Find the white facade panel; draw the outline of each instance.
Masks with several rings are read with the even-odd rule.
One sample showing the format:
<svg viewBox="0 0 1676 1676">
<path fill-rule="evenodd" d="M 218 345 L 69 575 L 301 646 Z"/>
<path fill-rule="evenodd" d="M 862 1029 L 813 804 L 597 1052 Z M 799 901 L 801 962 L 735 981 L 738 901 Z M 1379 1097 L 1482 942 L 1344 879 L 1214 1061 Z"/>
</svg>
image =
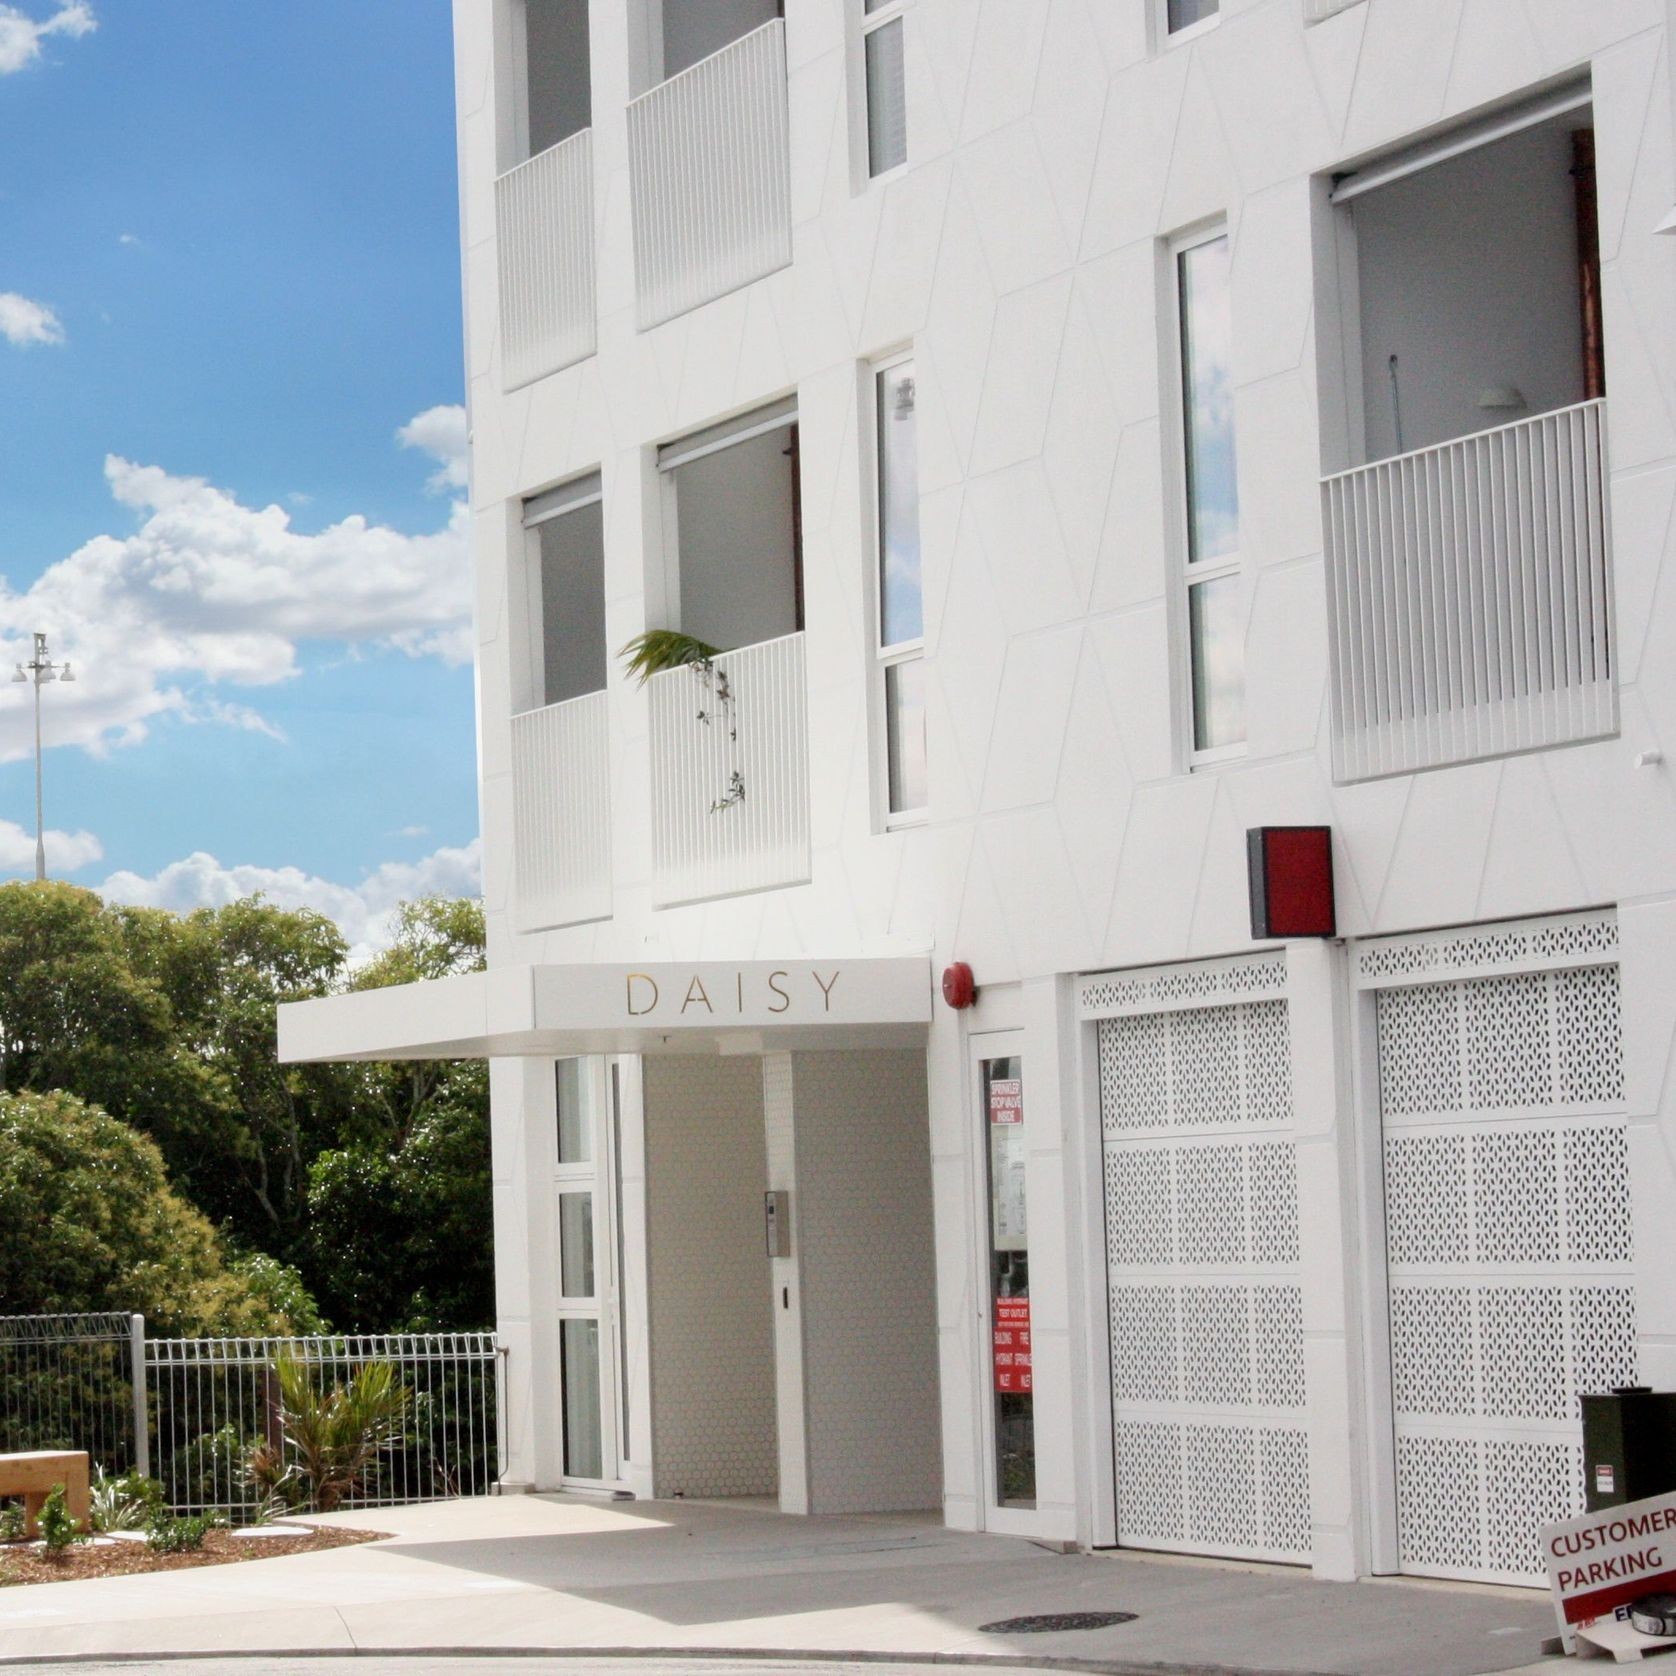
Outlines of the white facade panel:
<svg viewBox="0 0 1676 1676">
<path fill-rule="evenodd" d="M 1676 1384 L 1669 1058 L 1676 1035 L 1676 793 L 1662 756 L 1675 742 L 1676 242 L 1652 233 L 1676 197 L 1664 15 L 1655 0 L 1616 6 L 1246 0 L 1187 41 L 1160 43 L 1140 3 L 915 0 L 901 10 L 907 163 L 875 183 L 858 167 L 855 21 L 839 0 L 801 0 L 778 22 L 654 89 L 627 0 L 592 6 L 595 354 L 509 390 L 513 307 L 501 304 L 496 179 L 509 119 L 491 0 L 456 0 L 490 968 L 599 967 L 602 986 L 549 985 L 609 1034 L 570 1047 L 631 1052 L 665 1019 L 704 1055 L 819 1049 L 830 1022 L 813 1009 L 787 1041 L 771 990 L 719 1023 L 678 983 L 660 988 L 660 1020 L 606 1016 L 631 971 L 696 972 L 709 1003 L 746 978 L 912 956 L 919 975 L 891 984 L 892 1049 L 926 1043 L 944 1511 L 951 1523 L 1109 1541 L 1103 1518 L 1175 1522 L 1179 1545 L 1303 1557 L 1336 1576 L 1401 1565 L 1391 1379 L 1413 1380 L 1389 1298 L 1427 1287 L 1469 1294 L 1474 1382 L 1536 1379 L 1481 1358 L 1534 1287 L 1563 1293 L 1532 1331 L 1574 1333 L 1567 1289 L 1633 1287 L 1638 1372 Z M 1451 440 L 1424 470 L 1391 460 L 1361 580 L 1382 664 L 1353 665 L 1340 504 L 1320 484 L 1361 462 L 1384 347 L 1352 330 L 1356 250 L 1331 181 L 1586 75 L 1595 154 L 1604 381 L 1612 419 L 1521 413 L 1513 469 L 1480 495 L 1463 461 L 1507 444 Z M 522 497 L 599 469 L 603 492 L 609 913 L 561 924 L 525 914 L 514 767 L 515 649 L 529 629 L 507 587 Z M 739 735 L 697 721 L 689 672 L 636 685 L 616 654 L 636 634 L 679 622 L 678 535 L 654 465 L 660 445 L 794 395 L 798 420 L 799 668 L 746 679 L 753 648 L 720 660 L 738 681 Z M 1481 1134 L 1518 1138 L 1520 1167 L 1559 1184 L 1509 1215 L 1559 1218 L 1559 1257 L 1512 1263 L 1468 1243 L 1464 1269 L 1387 1261 L 1377 1027 L 1427 990 L 1507 981 L 1477 994 L 1509 1105 L 1392 1112 L 1387 1141 L 1453 1147 L 1470 1207 Z M 1219 224 L 1231 249 L 1226 403 L 1237 439 L 1239 570 L 1225 620 L 1244 665 L 1244 751 L 1188 773 L 1182 431 L 1167 249 Z M 1015 1030 L 1029 1079 L 1058 1088 L 1029 1156 L 1042 1248 L 1042 1506 L 997 1511 L 989 1494 L 989 1354 L 980 1302 L 974 1041 Z M 881 725 L 873 683 L 879 565 L 871 365 L 906 350 L 914 357 L 927 780 L 924 823 L 880 830 Z M 507 1265 L 545 1260 L 512 1157 L 544 1119 L 536 1074 L 496 1077 L 497 1215 L 515 1247 L 502 1266 L 507 1338 L 537 1384 L 514 1397 L 520 1473 L 541 1482 L 554 1356 L 538 1272 L 520 1287 Z M 1529 1100 L 1531 972 L 1541 977 L 1550 1032 L 1619 956 L 1578 912 L 1603 903 L 1626 929 L 1620 974 L 1625 1104 Z M 1342 947 L 1252 951 L 1242 834 L 1259 823 L 1331 826 Z M 1098 1032 L 1131 1055 L 1201 1033 L 1164 1127 L 1100 1131 Z M 1166 1159 L 1169 1261 L 1107 1264 L 1105 1155 L 1137 1171 Z M 1473 1410 L 1399 1420 L 1472 1455 L 1506 1441 L 1539 1498 L 1568 1419 Z M 1614 1123 L 1627 1125 L 1634 1261 L 1577 1256 L 1567 1170 L 1586 1161 L 1619 1198 Z M 1405 388 L 1436 381 L 1434 411 L 1475 412 L 1493 377 L 1403 339 Z M 1170 1428 L 1151 1475 L 1110 1470 L 1112 1379 L 1141 1387 L 1169 1396 L 1119 1399 L 1120 1424 Z M 1251 1103 L 1270 1062 L 1251 1054 L 1276 1005 L 1286 1013 L 1293 1109 Z M 1205 1255 L 1196 1202 L 1237 1182 L 1241 1251 Z M 977 1005 L 927 1016 L 924 977 L 962 960 L 977 972 Z M 1138 1320 L 1159 1293 L 1175 1336 L 1110 1345 L 1110 1284 Z M 789 1463 L 785 1412 L 805 1387 L 787 1352 L 761 1398 Z M 1510 1537 L 1477 1522 L 1466 1572 L 1509 1577 Z M 1296 1255 L 1273 1239 L 1284 1147 L 1295 1148 Z M 772 1160 L 791 1168 L 796 1101 L 777 1090 Z M 659 1241 L 656 1136 L 648 1132 L 646 1242 Z M 1151 1111 L 1145 1077 L 1117 1078 L 1113 1110 Z M 761 1251 L 757 1201 L 717 1221 Z M 472 989 L 461 1041 L 489 1033 L 490 997 Z M 1566 1342 L 1567 1367 L 1604 1378 L 1619 1363 Z M 1230 1063 L 1247 1120 L 1214 1120 Z M 1393 1093 L 1433 1061 L 1421 1051 L 1389 1066 Z M 1484 289 L 1518 281 L 1516 239 Z M 1581 470 L 1548 448 L 1580 426 Z M 1475 686 L 1495 661 L 1525 688 Z"/>
<path fill-rule="evenodd" d="M 1297 1177 L 1284 959 L 1090 981 L 1084 985 L 1084 1007 L 1121 1006 L 1148 994 L 1171 1010 L 1116 1013 L 1097 1024 L 1111 1342 L 1117 1540 L 1124 1545 L 1308 1562 L 1312 1549 Z"/>
<path fill-rule="evenodd" d="M 1431 982 L 1390 984 L 1375 990 L 1389 1300 L 1398 1554 L 1405 1571 L 1492 1581 L 1541 1583 L 1537 1529 L 1581 1511 L 1584 1474 L 1576 1395 L 1637 1382 L 1635 1247 L 1629 1177 L 1619 973 L 1615 962 L 1543 967 L 1533 959 L 1616 953 L 1615 923 L 1608 916 L 1485 929 L 1420 942 L 1372 944 L 1358 951 L 1358 969 L 1378 982 L 1408 963 L 1426 966 Z"/>
<path fill-rule="evenodd" d="M 784 25 L 774 20 L 646 92 L 627 109 L 638 325 L 645 330 L 783 267 L 792 259 Z"/>
<path fill-rule="evenodd" d="M 611 910 L 611 831 L 609 806 L 608 701 L 603 691 L 517 715 L 511 723 L 512 779 L 517 879 L 516 919 L 520 929 L 533 930 L 607 917 Z"/>
<path fill-rule="evenodd" d="M 592 132 L 585 129 L 498 177 L 495 187 L 503 377 L 509 391 L 591 355 L 596 347 L 596 317 Z"/>
</svg>

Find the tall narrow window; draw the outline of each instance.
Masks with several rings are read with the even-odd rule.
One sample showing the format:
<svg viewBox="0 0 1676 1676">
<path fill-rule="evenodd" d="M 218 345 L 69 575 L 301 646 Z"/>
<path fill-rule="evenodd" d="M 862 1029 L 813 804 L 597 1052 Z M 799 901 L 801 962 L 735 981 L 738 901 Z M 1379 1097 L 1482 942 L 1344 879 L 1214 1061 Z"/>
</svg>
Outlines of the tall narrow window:
<svg viewBox="0 0 1676 1676">
<path fill-rule="evenodd" d="M 1036 1505 L 1036 1485 L 1026 1183 L 1028 1150 L 1024 1120 L 1024 1086 L 1019 1056 L 983 1058 L 980 1068 L 988 1170 L 988 1243 L 994 1399 L 995 1499 L 997 1506 L 1031 1508 Z"/>
<path fill-rule="evenodd" d="M 1220 0 L 1165 0 L 1165 19 L 1167 31 L 1171 36 L 1207 23 L 1219 14 Z"/>
<path fill-rule="evenodd" d="M 882 700 L 887 824 L 922 813 L 927 802 L 921 572 L 918 506 L 914 363 L 906 356 L 877 367 L 874 374 L 878 475 L 877 659 Z"/>
<path fill-rule="evenodd" d="M 905 163 L 907 154 L 902 0 L 864 0 L 863 28 L 869 176 L 876 177 Z"/>
<path fill-rule="evenodd" d="M 604 689 L 607 677 L 603 533 L 600 476 L 597 472 L 524 501 L 524 523 L 527 531 L 530 591 L 527 613 L 531 707 L 540 708 Z"/>
<path fill-rule="evenodd" d="M 1228 236 L 1220 233 L 1177 247 L 1175 258 L 1180 348 L 1185 496 L 1186 614 L 1192 764 L 1205 763 L 1239 752 L 1245 741 L 1244 684 L 1239 521 L 1231 367 L 1230 252 Z"/>
</svg>

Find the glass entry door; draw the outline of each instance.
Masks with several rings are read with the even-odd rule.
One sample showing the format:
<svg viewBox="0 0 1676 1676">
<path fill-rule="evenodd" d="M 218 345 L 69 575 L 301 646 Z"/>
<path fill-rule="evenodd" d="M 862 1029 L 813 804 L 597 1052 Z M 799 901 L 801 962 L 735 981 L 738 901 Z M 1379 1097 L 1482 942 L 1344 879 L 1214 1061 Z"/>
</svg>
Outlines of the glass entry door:
<svg viewBox="0 0 1676 1676">
<path fill-rule="evenodd" d="M 621 1470 L 620 1420 L 622 1387 L 617 1182 L 620 1123 L 615 1104 L 620 1086 L 615 1063 L 598 1058 L 560 1060 L 555 1063 L 557 1148 L 555 1183 L 559 1293 L 560 1394 L 562 1426 L 562 1475 L 566 1482 L 616 1488 Z"/>
<path fill-rule="evenodd" d="M 982 1158 L 985 1290 L 988 1338 L 985 1350 L 985 1384 L 990 1423 L 989 1480 L 992 1528 L 1005 1528 L 1009 1511 L 1031 1512 L 1037 1507 L 1029 1273 L 1029 1240 L 1027 1195 L 1026 1086 L 1017 1033 L 976 1039 L 974 1068 Z"/>
</svg>

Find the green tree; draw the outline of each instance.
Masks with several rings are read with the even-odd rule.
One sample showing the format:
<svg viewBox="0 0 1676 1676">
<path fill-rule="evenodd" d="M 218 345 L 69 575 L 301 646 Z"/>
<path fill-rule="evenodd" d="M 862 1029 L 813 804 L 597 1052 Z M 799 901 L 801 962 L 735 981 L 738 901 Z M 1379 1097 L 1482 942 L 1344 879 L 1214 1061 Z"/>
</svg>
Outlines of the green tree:
<svg viewBox="0 0 1676 1676">
<path fill-rule="evenodd" d="M 110 904 L 73 885 L 17 883 L 0 886 L 0 1090 L 68 1093 L 95 1104 L 156 1141 L 174 1188 L 224 1232 L 230 1265 L 275 1313 L 304 1321 L 311 1293 L 341 1329 L 488 1325 L 493 1316 L 486 1066 L 475 1062 L 281 1066 L 276 1049 L 277 1008 L 284 1002 L 477 970 L 483 963 L 483 918 L 477 902 L 433 898 L 397 910 L 391 947 L 354 972 L 342 934 L 326 916 L 251 899 L 187 914 Z M 286 1294 L 282 1275 L 299 1270 L 301 1297 Z"/>
<path fill-rule="evenodd" d="M 98 1107 L 65 1093 L 0 1093 L 0 1269 L 0 1313 L 47 1313 L 109 1310 L 142 1312 L 162 1333 L 287 1333 L 312 1324 L 312 1308 L 295 1277 L 270 1276 L 263 1285 L 229 1262 L 224 1245 L 209 1221 L 170 1186 L 161 1153 L 152 1141 Z M 301 1318 L 279 1305 L 288 1292 Z"/>
<path fill-rule="evenodd" d="M 352 1066 L 360 1134 L 315 1156 L 309 1175 L 308 1218 L 311 1250 L 308 1267 L 323 1306 L 340 1328 L 474 1328 L 493 1324 L 492 1202 L 486 1062 L 434 1060 Z M 356 990 L 440 978 L 483 969 L 485 944 L 481 906 L 476 901 L 432 898 L 401 906 L 395 918 L 392 944 L 350 979 Z"/>
</svg>

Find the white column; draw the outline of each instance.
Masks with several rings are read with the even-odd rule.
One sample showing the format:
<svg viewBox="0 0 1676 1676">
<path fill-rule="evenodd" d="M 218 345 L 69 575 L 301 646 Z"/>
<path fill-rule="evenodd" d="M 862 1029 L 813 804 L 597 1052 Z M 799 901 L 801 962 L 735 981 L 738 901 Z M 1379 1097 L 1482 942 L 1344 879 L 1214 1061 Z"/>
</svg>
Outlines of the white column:
<svg viewBox="0 0 1676 1676">
<path fill-rule="evenodd" d="M 1676 1390 L 1676 1076 L 1673 1072 L 1673 1050 L 1676 1046 L 1676 902 L 1668 900 L 1619 907 L 1620 979 L 1630 1186 L 1635 1254 L 1638 1378 L 1658 1390 Z"/>
<path fill-rule="evenodd" d="M 557 1256 L 554 1246 L 553 1165 L 555 1150 L 553 1061 L 501 1058 L 490 1065 L 492 1170 L 498 1335 L 507 1352 L 505 1434 L 507 1441 L 505 1488 L 556 1488 L 561 1474 L 561 1451 L 557 1322 Z"/>
<path fill-rule="evenodd" d="M 1072 1244 L 1067 1235 L 1074 1208 L 1067 1191 L 1068 1137 L 1082 1117 L 1067 999 L 1068 980 L 1045 976 L 1022 984 L 1024 1121 L 1028 1150 L 1027 1172 L 1030 1318 L 1032 1349 L 1032 1405 L 1035 1446 L 1037 1535 L 1070 1542 L 1078 1537 L 1079 1485 L 1075 1393 L 1084 1358 L 1073 1351 L 1074 1327 L 1081 1328 L 1082 1287 L 1072 1285 Z M 975 1138 L 984 1133 L 974 1112 L 970 1127 Z"/>
<path fill-rule="evenodd" d="M 1358 1171 L 1345 948 L 1340 942 L 1298 941 L 1286 946 L 1287 978 L 1299 1210 L 1303 1340 L 1309 1445 L 1313 1570 L 1318 1577 L 1351 1581 L 1366 1570 L 1366 1545 L 1361 1488 L 1365 1484 L 1362 1359 L 1356 1302 L 1358 1266 Z"/>
<path fill-rule="evenodd" d="M 763 1063 L 763 1095 L 768 1189 L 789 1193 L 791 1230 L 789 1255 L 769 1262 L 774 1326 L 776 1399 L 779 1463 L 779 1506 L 783 1513 L 806 1514 L 810 1511 L 800 1258 L 802 1248 L 801 1205 L 797 1182 L 793 1108 L 794 1079 L 791 1053 L 766 1054 Z"/>
</svg>

